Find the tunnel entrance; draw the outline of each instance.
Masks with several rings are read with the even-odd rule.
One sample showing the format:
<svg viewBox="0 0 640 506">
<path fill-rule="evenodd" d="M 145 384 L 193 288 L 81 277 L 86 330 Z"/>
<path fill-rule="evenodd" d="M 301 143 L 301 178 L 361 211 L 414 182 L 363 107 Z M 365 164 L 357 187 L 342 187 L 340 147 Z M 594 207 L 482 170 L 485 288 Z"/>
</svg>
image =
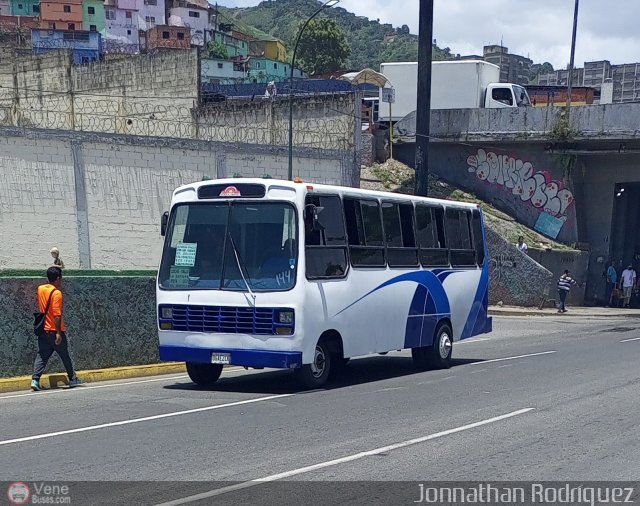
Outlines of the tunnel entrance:
<svg viewBox="0 0 640 506">
<path fill-rule="evenodd" d="M 611 238 L 611 258 L 614 262 L 619 275 L 628 265 L 632 265 L 638 275 L 640 266 L 640 182 L 620 183 L 616 185 L 614 196 L 614 203 Z M 640 297 L 635 293 L 630 303 L 634 307 L 640 307 Z"/>
</svg>

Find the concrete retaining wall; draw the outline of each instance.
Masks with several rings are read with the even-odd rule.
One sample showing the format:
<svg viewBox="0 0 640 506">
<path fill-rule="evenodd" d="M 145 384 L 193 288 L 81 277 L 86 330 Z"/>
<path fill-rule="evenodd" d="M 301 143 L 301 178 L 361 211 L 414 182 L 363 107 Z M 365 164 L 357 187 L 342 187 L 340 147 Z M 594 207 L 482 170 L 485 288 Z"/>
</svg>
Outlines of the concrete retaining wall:
<svg viewBox="0 0 640 506">
<path fill-rule="evenodd" d="M 73 359 L 77 370 L 154 363 L 158 361 L 158 343 L 155 319 L 155 280 L 151 278 L 83 278 L 65 278 L 62 285 L 65 296 L 65 320 Z M 1 278 L 0 283 L 0 303 L 4 309 L 0 319 L 0 377 L 7 377 L 31 374 L 37 347 L 37 339 L 33 334 L 33 312 L 36 308 L 35 296 L 37 286 L 42 283 L 43 279 L 13 278 Z M 63 372 L 64 368 L 55 354 L 48 368 L 48 372 Z"/>
<path fill-rule="evenodd" d="M 512 305 L 530 307 L 538 306 L 543 298 L 548 296 L 553 276 L 551 272 L 530 257 L 522 253 L 512 244 L 490 229 L 486 230 L 490 261 L 490 287 L 489 292 L 490 304 L 497 304 L 501 302 L 506 305 Z"/>
<path fill-rule="evenodd" d="M 583 305 L 585 297 L 585 285 L 588 273 L 589 256 L 589 252 L 573 251 L 562 251 L 534 249 L 530 248 L 528 252 L 529 257 L 533 259 L 550 271 L 553 275 L 549 288 L 549 292 L 552 298 L 557 298 L 556 294 L 557 288 L 557 280 L 565 270 L 569 270 L 572 276 L 581 286 L 574 286 L 570 292 L 567 302 L 573 305 Z"/>
</svg>

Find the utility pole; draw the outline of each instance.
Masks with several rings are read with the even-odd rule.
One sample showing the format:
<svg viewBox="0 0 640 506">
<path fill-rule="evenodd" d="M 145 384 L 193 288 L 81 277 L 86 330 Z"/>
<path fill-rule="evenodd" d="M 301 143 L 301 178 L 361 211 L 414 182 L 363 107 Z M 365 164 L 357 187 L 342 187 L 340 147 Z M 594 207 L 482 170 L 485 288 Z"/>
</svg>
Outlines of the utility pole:
<svg viewBox="0 0 640 506">
<path fill-rule="evenodd" d="M 576 37 L 577 29 L 578 14 L 579 4 L 579 0 L 575 0 L 574 16 L 573 21 L 573 27 L 570 58 L 568 78 L 567 95 L 567 102 L 566 100 L 567 108 L 567 117 L 567 123 L 570 127 L 570 117 L 571 99 L 573 79 L 574 60 L 575 54 Z"/>
<path fill-rule="evenodd" d="M 432 58 L 433 24 L 433 0 L 420 0 L 419 21 L 418 60 L 417 102 L 416 119 L 416 153 L 415 160 L 416 182 L 415 194 L 421 196 L 428 196 L 428 157 L 430 133 L 430 113 Z"/>
</svg>

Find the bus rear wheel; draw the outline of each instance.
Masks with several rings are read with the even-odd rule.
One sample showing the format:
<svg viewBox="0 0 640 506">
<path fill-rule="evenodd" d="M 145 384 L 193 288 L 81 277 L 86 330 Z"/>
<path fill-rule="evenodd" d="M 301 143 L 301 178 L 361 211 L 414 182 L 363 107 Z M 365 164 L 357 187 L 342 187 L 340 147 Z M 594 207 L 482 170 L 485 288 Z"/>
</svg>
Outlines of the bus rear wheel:
<svg viewBox="0 0 640 506">
<path fill-rule="evenodd" d="M 432 346 L 419 347 L 412 349 L 412 356 L 415 366 L 421 370 L 434 369 L 447 369 L 451 367 L 452 356 L 453 338 L 451 327 L 447 324 L 443 322 L 437 329 L 435 333 Z"/>
<path fill-rule="evenodd" d="M 303 365 L 300 368 L 294 369 L 297 381 L 301 383 L 304 388 L 311 389 L 320 388 L 325 385 L 329 378 L 331 372 L 332 360 L 333 357 L 325 341 L 319 341 L 316 346 L 312 363 Z"/>
<path fill-rule="evenodd" d="M 187 373 L 192 381 L 199 386 L 206 387 L 211 387 L 218 381 L 223 369 L 223 365 L 219 364 L 209 364 L 203 363 L 187 362 L 186 365 Z"/>
</svg>

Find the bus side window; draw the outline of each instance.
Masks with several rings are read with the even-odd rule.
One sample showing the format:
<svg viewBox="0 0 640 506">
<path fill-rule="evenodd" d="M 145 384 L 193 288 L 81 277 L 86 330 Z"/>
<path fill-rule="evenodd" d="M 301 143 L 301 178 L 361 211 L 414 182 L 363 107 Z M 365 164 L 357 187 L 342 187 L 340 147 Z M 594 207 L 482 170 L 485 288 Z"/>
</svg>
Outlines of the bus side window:
<svg viewBox="0 0 640 506">
<path fill-rule="evenodd" d="M 306 196 L 305 207 L 305 235 L 306 257 L 306 278 L 311 279 L 341 278 L 346 275 L 348 267 L 347 256 L 347 245 L 341 198 L 336 195 L 311 195 Z M 308 206 L 316 206 L 318 210 L 318 224 L 314 231 L 311 213 L 306 210 Z"/>
<path fill-rule="evenodd" d="M 471 212 L 467 210 L 454 209 L 450 208 L 446 210 L 445 217 L 447 237 L 450 239 L 449 244 L 450 249 L 451 265 L 461 267 L 472 267 L 476 266 L 476 253 L 473 247 L 470 222 Z"/>
<path fill-rule="evenodd" d="M 481 216 L 479 210 L 474 210 L 473 213 L 472 222 L 473 240 L 475 247 L 477 264 L 481 267 L 484 263 L 485 259 L 485 249 L 483 231 Z"/>
<path fill-rule="evenodd" d="M 351 262 L 354 267 L 386 267 L 383 229 L 379 202 L 375 200 L 344 198 L 345 220 L 346 221 Z"/>
<path fill-rule="evenodd" d="M 413 206 L 410 204 L 403 204 L 383 202 L 382 209 L 388 265 L 391 267 L 413 267 L 418 265 L 418 257 L 413 226 Z"/>
<path fill-rule="evenodd" d="M 442 208 L 423 205 L 416 205 L 415 209 L 416 215 L 416 224 L 420 261 L 423 267 L 449 266 L 449 256 L 446 244 Z"/>
</svg>

